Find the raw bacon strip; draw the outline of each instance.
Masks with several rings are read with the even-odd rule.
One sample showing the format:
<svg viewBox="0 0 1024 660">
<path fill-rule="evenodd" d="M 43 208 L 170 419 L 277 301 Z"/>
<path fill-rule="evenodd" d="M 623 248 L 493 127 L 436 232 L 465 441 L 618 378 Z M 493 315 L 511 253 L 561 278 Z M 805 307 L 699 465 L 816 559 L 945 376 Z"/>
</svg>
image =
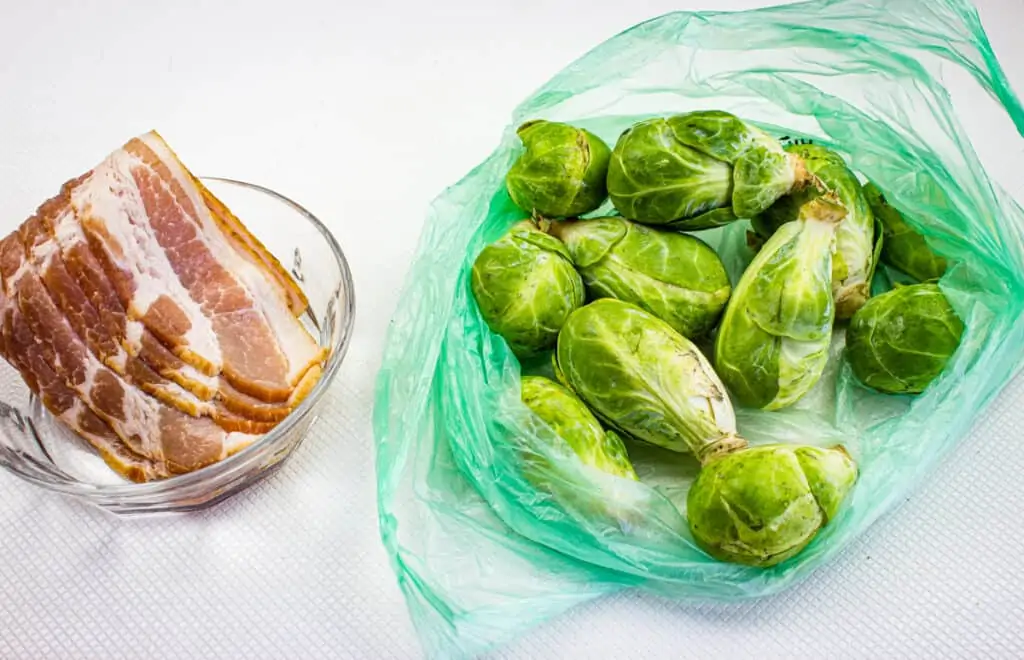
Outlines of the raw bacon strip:
<svg viewBox="0 0 1024 660">
<path fill-rule="evenodd" d="M 137 157 L 140 150 L 151 162 L 140 162 L 131 169 L 142 196 L 154 235 L 167 254 L 173 269 L 192 298 L 198 302 L 211 322 L 223 355 L 223 372 L 227 379 L 241 391 L 271 401 L 287 400 L 291 389 L 288 379 L 288 360 L 277 345 L 271 330 L 261 317 L 252 299 L 228 269 L 223 267 L 201 236 L 201 231 L 192 218 L 197 211 L 180 186 L 168 181 L 172 176 L 165 165 L 149 154 L 146 146 L 133 140 L 127 149 Z"/>
<path fill-rule="evenodd" d="M 72 239 L 75 230 L 66 226 L 63 220 L 60 225 L 66 264 L 86 292 L 94 307 L 101 312 L 107 330 L 119 338 L 130 355 L 137 356 L 160 375 L 176 383 L 204 401 L 216 398 L 228 410 L 242 417 L 260 421 L 279 421 L 291 413 L 292 405 L 257 402 L 227 385 L 223 379 L 210 378 L 184 362 L 168 350 L 141 322 L 129 319 L 117 295 L 80 231 L 81 240 Z M 243 430 L 241 423 L 236 421 L 228 430 Z M 222 410 L 218 418 L 230 421 L 230 415 Z"/>
<path fill-rule="evenodd" d="M 72 193 L 72 199 L 90 242 L 131 316 L 139 318 L 164 343 L 185 360 L 213 374 L 220 371 L 240 391 L 266 401 L 285 402 L 310 367 L 323 359 L 323 351 L 291 312 L 278 287 L 255 263 L 239 254 L 221 232 L 187 175 L 158 137 L 146 136 L 164 156 L 162 161 L 148 144 L 137 138 L 109 156 Z"/>
<path fill-rule="evenodd" d="M 53 244 L 44 239 L 40 241 L 39 224 L 34 218 L 23 225 L 20 234 L 27 251 L 36 255 L 46 255 L 33 263 L 33 270 L 42 275 L 41 280 L 51 298 L 59 307 L 78 337 L 83 340 L 92 353 L 111 369 L 162 402 L 192 416 L 209 416 L 225 430 L 256 434 L 266 433 L 274 427 L 263 419 L 249 419 L 224 407 L 220 401 L 210 402 L 201 400 L 177 384 L 164 378 L 137 356 L 124 354 L 123 349 L 104 331 L 97 314 L 73 279 L 67 273 Z"/>
<path fill-rule="evenodd" d="M 204 374 L 174 355 L 149 332 L 140 321 L 129 319 L 120 299 L 88 244 L 86 237 L 73 213 L 64 213 L 59 203 L 47 208 L 45 204 L 37 213 L 60 248 L 60 258 L 69 275 L 82 290 L 91 306 L 96 310 L 104 328 L 130 355 L 138 357 L 160 375 L 178 384 L 202 400 L 210 400 L 215 393 L 217 386 L 216 378 Z M 63 199 L 67 203 L 71 188 L 66 186 L 58 200 Z"/>
<path fill-rule="evenodd" d="M 77 423 L 77 426 L 65 420 L 71 428 L 75 429 L 92 444 L 105 462 L 115 471 L 131 481 L 139 483 L 173 476 L 152 460 L 139 456 L 126 447 L 110 429 L 108 425 L 84 405 L 80 400 L 75 400 L 73 409 L 68 412 Z"/>
<path fill-rule="evenodd" d="M 97 415 L 108 423 L 117 434 L 134 452 L 163 463 L 169 473 L 185 473 L 219 461 L 242 445 L 250 443 L 255 437 L 229 434 L 207 418 L 191 417 L 150 397 L 128 385 L 113 372 L 105 368 L 88 353 L 48 298 L 45 290 L 33 274 L 23 278 L 18 297 L 19 308 L 37 340 L 43 343 L 45 356 L 48 341 L 54 358 L 48 364 L 55 369 L 63 367 L 66 382 Z"/>
<path fill-rule="evenodd" d="M 51 241 L 44 225 L 37 214 L 26 221 L 17 232 L 26 252 L 34 255 L 33 268 L 42 265 L 38 273 L 49 291 L 53 294 L 76 331 L 96 355 L 121 373 L 126 369 L 127 354 L 120 344 L 106 332 L 95 309 L 88 302 L 80 287 L 67 271 L 57 246 Z"/>
<path fill-rule="evenodd" d="M 304 399 L 321 377 L 325 352 L 297 319 L 309 303 L 281 264 L 181 163 L 156 132 L 131 140 L 86 174 L 69 182 L 17 231 L 0 241 L 0 349 L 53 414 L 91 443 L 112 468 L 134 480 L 147 480 L 195 470 L 234 453 L 277 425 Z"/>
<path fill-rule="evenodd" d="M 217 392 L 217 381 L 203 382 L 199 372 L 182 373 L 191 369 L 163 347 L 140 323 L 128 320 L 116 296 L 94 262 L 84 240 L 76 241 L 70 238 L 75 233 L 67 225 L 73 222 L 65 194 L 65 205 L 49 202 L 43 205 L 37 214 L 24 223 L 20 231 L 23 242 L 30 253 L 44 254 L 43 262 L 37 265 L 45 285 L 78 335 L 101 361 L 120 375 L 128 375 L 133 383 L 165 403 L 193 416 L 208 415 L 226 430 L 250 433 L 265 433 L 290 413 L 292 407 L 279 404 L 251 403 L 249 397 L 221 385 L 222 392 Z M 60 251 L 51 238 L 58 226 L 67 246 L 76 251 L 76 271 L 81 276 L 78 281 L 69 274 Z M 80 280 L 91 284 L 93 295 L 88 297 L 78 285 Z M 100 309 L 107 311 L 101 324 Z M 128 356 L 124 354 L 121 343 L 128 348 Z M 217 400 L 207 402 L 216 394 Z M 47 232 L 44 226 L 54 230 Z"/>
<path fill-rule="evenodd" d="M 308 308 L 308 299 L 279 261 L 259 240 L 248 231 L 239 219 L 194 176 L 191 177 L 192 182 L 199 191 L 212 217 L 239 254 L 243 255 L 265 271 L 276 283 L 289 308 L 296 317 L 301 316 Z"/>
<path fill-rule="evenodd" d="M 25 335 L 26 327 L 46 364 L 54 372 L 62 375 L 66 385 L 136 453 L 165 465 L 167 472 L 172 474 L 188 472 L 220 460 L 253 441 L 255 436 L 226 432 L 209 419 L 192 417 L 166 405 L 130 386 L 96 359 L 75 334 L 28 263 L 13 256 L 12 241 L 5 239 L 0 257 L 0 266 L 10 304 L 16 303 L 21 315 L 14 315 L 13 336 Z M 26 353 L 28 346 L 11 345 L 11 352 Z M 15 235 L 13 243 L 21 247 Z"/>
<path fill-rule="evenodd" d="M 20 318 L 20 312 L 16 305 L 11 305 L 4 291 L 5 287 L 0 285 L 0 352 L 21 375 L 24 381 L 51 413 L 93 446 L 108 465 L 116 472 L 133 481 L 140 482 L 168 476 L 162 466 L 130 451 L 113 432 L 108 425 L 85 406 L 47 364 L 27 326 Z"/>
<path fill-rule="evenodd" d="M 292 313 L 273 278 L 235 250 L 212 216 L 192 182 L 193 178 L 159 136 L 152 132 L 128 142 L 124 151 L 138 159 L 132 171 L 141 194 L 154 236 L 165 250 L 181 282 L 211 320 L 219 340 L 224 360 L 224 375 L 239 390 L 265 400 L 285 401 L 309 368 L 323 359 L 324 352 Z"/>
<path fill-rule="evenodd" d="M 215 376 L 221 372 L 221 350 L 210 321 L 182 285 L 170 264 L 167 254 L 151 235 L 141 196 L 131 172 L 131 159 L 122 151 L 116 151 L 70 191 L 72 206 L 89 245 L 130 318 L 140 321 L 177 356 L 209 376 Z"/>
<path fill-rule="evenodd" d="M 16 367 L 28 383 L 30 379 L 37 384 L 33 389 L 43 404 L 51 413 L 93 446 L 111 469 L 132 481 L 141 482 L 169 476 L 162 465 L 138 455 L 127 448 L 106 423 L 87 408 L 42 359 L 26 325 L 20 320 L 20 311 L 15 310 L 6 328 L 12 329 L 18 327 L 21 331 L 19 336 L 13 339 L 19 348 L 18 356 L 10 359 L 12 365 Z"/>
</svg>

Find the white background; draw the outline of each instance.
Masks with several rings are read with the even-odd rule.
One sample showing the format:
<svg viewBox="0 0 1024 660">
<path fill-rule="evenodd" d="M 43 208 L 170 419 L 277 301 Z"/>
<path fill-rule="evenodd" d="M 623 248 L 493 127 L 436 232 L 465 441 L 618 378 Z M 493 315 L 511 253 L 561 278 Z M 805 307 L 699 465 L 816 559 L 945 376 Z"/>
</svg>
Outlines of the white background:
<svg viewBox="0 0 1024 660">
<path fill-rule="evenodd" d="M 761 3 L 651 0 L 569 2 L 441 0 L 375 0 L 371 2 L 31 2 L 0 0 L 0 230 L 13 228 L 59 186 L 135 134 L 155 127 L 198 174 L 228 176 L 262 183 L 296 199 L 328 222 L 350 258 L 357 286 L 356 337 L 328 403 L 330 412 L 279 475 L 206 513 L 183 517 L 123 521 L 0 474 L 0 658 L 416 658 L 420 651 L 378 537 L 370 417 L 373 385 L 385 331 L 430 199 L 482 160 L 496 144 L 514 106 L 561 68 L 594 45 L 639 21 L 670 10 L 749 7 Z M 1012 384 L 923 490 L 807 583 L 776 598 L 734 606 L 688 607 L 629 593 L 584 607 L 529 633 L 497 655 L 512 657 L 849 657 L 1024 656 L 1023 414 L 1024 384 Z M 983 0 L 978 7 L 995 49 L 1018 93 L 1024 90 L 1024 5 L 1020 0 Z"/>
</svg>

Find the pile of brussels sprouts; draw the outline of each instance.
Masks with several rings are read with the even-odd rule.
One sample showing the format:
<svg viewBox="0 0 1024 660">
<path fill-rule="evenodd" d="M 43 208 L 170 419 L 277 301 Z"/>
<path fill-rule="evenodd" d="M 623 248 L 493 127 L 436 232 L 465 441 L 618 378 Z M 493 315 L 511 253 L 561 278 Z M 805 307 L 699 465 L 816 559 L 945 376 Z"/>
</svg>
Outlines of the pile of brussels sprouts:
<svg viewBox="0 0 1024 660">
<path fill-rule="evenodd" d="M 524 148 L 505 178 L 510 199 L 528 216 L 478 255 L 472 268 L 471 288 L 485 322 L 521 360 L 536 360 L 550 353 L 557 380 L 524 375 L 521 400 L 589 467 L 637 481 L 623 438 L 693 455 L 703 466 L 687 497 L 687 520 L 695 542 L 708 554 L 720 560 L 767 568 L 799 553 L 837 513 L 857 478 L 858 467 L 842 447 L 783 444 L 751 446 L 737 433 L 733 404 L 772 411 L 792 406 L 815 387 L 827 363 L 834 325 L 847 324 L 845 357 L 857 379 L 867 387 L 888 394 L 919 394 L 943 369 L 960 342 L 964 326 L 935 282 L 947 267 L 873 183 L 862 184 L 838 153 L 814 144 L 787 145 L 726 111 L 700 111 L 637 122 L 620 135 L 613 149 L 585 129 L 546 120 L 529 121 L 518 130 Z M 716 251 L 692 233 L 740 220 L 749 220 L 748 243 L 757 253 L 734 287 Z M 919 281 L 871 298 L 870 285 L 878 260 Z M 584 219 L 609 199 L 618 214 Z"/>
</svg>

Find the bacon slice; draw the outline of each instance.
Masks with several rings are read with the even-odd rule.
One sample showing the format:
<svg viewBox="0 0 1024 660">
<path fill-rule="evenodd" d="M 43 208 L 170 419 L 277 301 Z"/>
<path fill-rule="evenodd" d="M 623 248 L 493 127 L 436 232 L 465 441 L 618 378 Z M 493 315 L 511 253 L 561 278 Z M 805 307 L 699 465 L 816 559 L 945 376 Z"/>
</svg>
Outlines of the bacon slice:
<svg viewBox="0 0 1024 660">
<path fill-rule="evenodd" d="M 20 318 L 20 311 L 15 309 L 10 312 L 4 323 L 4 340 L 14 342 L 16 346 L 22 347 L 21 351 L 10 356 L 10 361 L 28 382 L 34 383 L 33 390 L 37 392 L 41 402 L 52 414 L 93 446 L 108 465 L 116 472 L 132 481 L 143 482 L 169 476 L 163 467 L 151 460 L 136 454 L 126 447 L 106 423 L 85 406 L 43 360 L 26 324 Z M 11 335 L 16 327 L 20 332 L 15 338 Z"/>
<path fill-rule="evenodd" d="M 249 259 L 258 267 L 263 268 L 278 286 L 292 313 L 297 317 L 302 315 L 308 307 L 308 299 L 279 261 L 257 238 L 250 233 L 239 219 L 217 198 L 208 189 L 197 177 L 191 176 L 192 182 L 199 191 L 206 206 L 223 233 L 232 243 L 238 253 Z"/>
<path fill-rule="evenodd" d="M 108 465 L 116 472 L 135 482 L 142 482 L 168 476 L 163 466 L 136 454 L 126 447 L 107 424 L 88 408 L 50 367 L 43 356 L 41 344 L 36 342 L 29 327 L 23 320 L 17 305 L 10 304 L 5 285 L 0 285 L 0 354 L 12 364 L 49 412 L 92 445 Z"/>
<path fill-rule="evenodd" d="M 265 401 L 286 402 L 309 369 L 324 359 L 323 351 L 295 316 L 274 277 L 236 249 L 238 241 L 229 239 L 213 217 L 191 175 L 155 132 L 130 141 L 103 161 L 70 195 L 81 224 L 130 315 L 140 320 L 178 356 L 209 374 L 221 373 L 236 390 Z"/>
<path fill-rule="evenodd" d="M 163 377 L 171 380 L 204 401 L 212 398 L 217 388 L 216 377 L 205 374 L 177 357 L 155 338 L 142 322 L 129 318 L 116 292 L 90 247 L 69 203 L 70 189 L 66 187 L 62 195 L 52 200 L 50 206 L 44 205 L 37 214 L 58 246 L 60 255 L 54 258 L 60 261 L 72 280 L 79 286 L 89 303 L 94 308 L 105 331 L 132 356 L 137 356 Z"/>
<path fill-rule="evenodd" d="M 50 412 L 93 445 L 112 468 L 132 480 L 144 481 L 195 470 L 236 452 L 276 426 L 306 397 L 322 374 L 325 352 L 298 319 L 309 303 L 285 269 L 242 223 L 186 169 L 158 134 L 152 132 L 129 141 L 88 172 L 68 182 L 29 219 L 0 242 L 0 352 L 19 372 Z"/>
<path fill-rule="evenodd" d="M 187 365 L 165 348 L 140 322 L 130 320 L 80 232 L 76 234 L 73 213 L 65 193 L 41 206 L 37 214 L 24 223 L 19 232 L 27 251 L 36 256 L 36 267 L 45 286 L 78 335 L 104 364 L 148 393 L 188 414 L 209 416 L 226 430 L 250 433 L 266 433 L 289 413 L 294 405 L 264 403 L 238 392 L 224 380 L 207 377 Z M 74 275 L 69 271 L 68 262 L 73 264 Z M 58 233 L 64 242 L 59 246 Z"/>
<path fill-rule="evenodd" d="M 140 192 L 136 188 L 129 164 L 123 151 L 117 151 L 69 192 L 76 219 L 103 271 L 130 318 L 139 321 L 177 356 L 212 378 L 221 371 L 221 350 L 210 321 L 182 285 L 170 263 L 169 256 L 151 235 Z"/>
<path fill-rule="evenodd" d="M 33 350 L 41 356 L 43 365 L 63 377 L 65 385 L 101 419 L 105 422 L 132 452 L 153 459 L 169 474 L 188 472 L 220 460 L 254 441 L 257 436 L 226 432 L 209 418 L 191 416 L 165 404 L 130 385 L 96 359 L 72 329 L 70 323 L 54 303 L 25 254 L 18 236 L 14 234 L 0 244 L 0 262 L 8 304 L 17 306 L 19 314 L 12 314 L 11 353 L 26 354 Z M 31 345 L 16 338 L 30 338 Z"/>
</svg>

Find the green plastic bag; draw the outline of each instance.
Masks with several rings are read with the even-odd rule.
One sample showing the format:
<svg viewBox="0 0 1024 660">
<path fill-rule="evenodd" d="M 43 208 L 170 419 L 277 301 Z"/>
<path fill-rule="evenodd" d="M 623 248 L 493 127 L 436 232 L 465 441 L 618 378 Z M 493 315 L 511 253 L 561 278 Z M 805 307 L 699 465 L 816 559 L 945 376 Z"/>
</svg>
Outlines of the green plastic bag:
<svg viewBox="0 0 1024 660">
<path fill-rule="evenodd" d="M 1020 368 L 1024 345 L 1024 211 L 986 173 L 954 111 L 963 100 L 951 96 L 941 80 L 966 79 L 976 92 L 968 101 L 988 103 L 986 121 L 1003 121 L 1002 147 L 1020 152 L 1024 111 L 1001 71 L 973 8 L 958 0 L 818 1 L 744 12 L 673 13 L 642 23 L 606 41 L 568 67 L 517 108 L 493 154 L 435 201 L 387 339 L 374 411 L 381 533 L 425 649 L 430 656 L 467 656 L 482 652 L 575 605 L 621 588 L 638 587 L 678 599 L 738 599 L 765 596 L 792 586 L 829 561 L 918 486 Z M 715 562 L 695 547 L 685 523 L 685 494 L 698 469 L 692 458 L 633 443 L 627 445 L 641 483 L 589 472 L 568 452 L 545 448 L 543 425 L 532 424 L 519 398 L 519 375 L 544 366 L 518 364 L 503 340 L 487 330 L 469 290 L 469 270 L 477 253 L 525 215 L 511 203 L 502 179 L 521 149 L 514 128 L 534 118 L 571 122 L 594 132 L 611 145 L 628 125 L 643 118 L 702 108 L 728 109 L 782 138 L 811 140 L 841 152 L 860 176 L 870 178 L 951 263 L 940 284 L 967 325 L 962 345 L 941 377 L 919 397 L 877 395 L 856 384 L 842 358 L 843 332 L 837 329 L 827 374 L 799 405 L 777 413 L 737 409 L 739 432 L 754 444 L 775 441 L 844 444 L 860 465 L 860 477 L 840 515 L 798 556 L 768 570 Z M 721 254 L 734 284 L 751 256 L 745 244 L 746 221 L 698 234 Z M 561 467 L 549 476 L 581 495 L 566 499 L 539 494 L 521 472 L 524 457 L 533 454 Z M 879 269 L 874 292 L 889 287 L 889 269 Z M 587 493 L 604 500 L 604 507 L 587 507 Z"/>
</svg>

